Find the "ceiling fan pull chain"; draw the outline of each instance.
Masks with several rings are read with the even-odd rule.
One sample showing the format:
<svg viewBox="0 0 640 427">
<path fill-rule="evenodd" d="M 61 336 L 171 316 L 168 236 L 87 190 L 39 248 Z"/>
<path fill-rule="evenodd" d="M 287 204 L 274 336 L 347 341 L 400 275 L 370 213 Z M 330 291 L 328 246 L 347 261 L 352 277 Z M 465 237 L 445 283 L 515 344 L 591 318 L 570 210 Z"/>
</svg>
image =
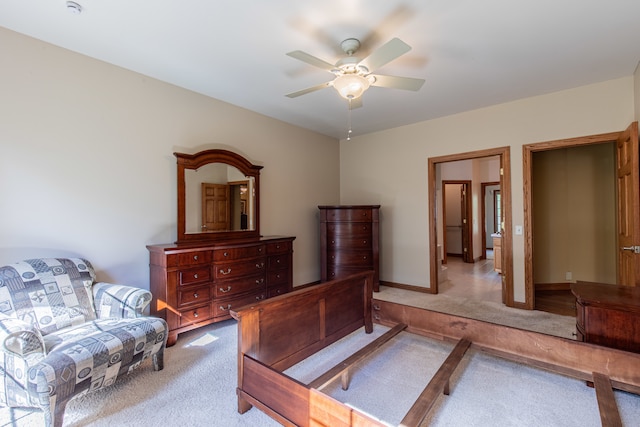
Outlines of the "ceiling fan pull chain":
<svg viewBox="0 0 640 427">
<path fill-rule="evenodd" d="M 348 101 L 348 126 L 347 141 L 350 141 L 351 137 L 352 130 L 351 119 L 352 102 L 352 98 L 349 98 Z"/>
</svg>

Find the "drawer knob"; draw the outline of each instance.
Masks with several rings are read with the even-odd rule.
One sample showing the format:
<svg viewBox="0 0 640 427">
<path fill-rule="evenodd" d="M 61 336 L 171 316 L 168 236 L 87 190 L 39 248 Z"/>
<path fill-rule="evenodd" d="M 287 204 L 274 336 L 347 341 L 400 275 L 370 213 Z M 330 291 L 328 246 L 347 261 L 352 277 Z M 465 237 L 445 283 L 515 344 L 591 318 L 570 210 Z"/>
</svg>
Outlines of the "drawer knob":
<svg viewBox="0 0 640 427">
<path fill-rule="evenodd" d="M 227 268 L 227 270 L 223 270 L 221 269 L 219 270 L 220 274 L 225 275 L 226 275 L 230 274 L 232 270 L 230 269 L 232 268 Z"/>
<path fill-rule="evenodd" d="M 279 259 L 277 259 L 276 262 L 278 264 L 280 264 L 281 260 Z"/>
<path fill-rule="evenodd" d="M 194 275 L 194 279 L 197 279 L 198 278 L 198 274 L 196 272 Z"/>
<path fill-rule="evenodd" d="M 193 259 L 197 261 L 198 259 L 198 255 L 194 255 L 193 258 Z"/>
<path fill-rule="evenodd" d="M 193 294 L 193 297 L 197 299 L 198 297 L 199 299 L 199 295 L 197 292 Z"/>
<path fill-rule="evenodd" d="M 226 290 L 222 288 L 219 288 L 220 292 L 225 293 L 229 292 L 229 290 L 230 292 L 232 288 L 229 284 Z"/>
<path fill-rule="evenodd" d="M 193 312 L 193 317 L 196 318 L 199 316 L 198 312 L 196 311 Z"/>
<path fill-rule="evenodd" d="M 223 255 L 224 257 L 228 257 L 228 252 L 224 252 Z"/>
</svg>

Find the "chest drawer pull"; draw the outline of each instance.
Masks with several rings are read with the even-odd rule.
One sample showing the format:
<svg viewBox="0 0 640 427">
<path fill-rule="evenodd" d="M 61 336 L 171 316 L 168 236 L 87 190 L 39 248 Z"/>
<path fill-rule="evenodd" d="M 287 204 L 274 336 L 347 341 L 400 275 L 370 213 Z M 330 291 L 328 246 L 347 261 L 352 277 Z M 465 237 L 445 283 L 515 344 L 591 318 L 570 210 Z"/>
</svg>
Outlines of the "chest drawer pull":
<svg viewBox="0 0 640 427">
<path fill-rule="evenodd" d="M 259 278 L 261 279 L 256 279 L 255 283 L 256 281 L 256 285 L 257 284 L 259 285 L 264 283 L 264 278 Z"/>
<path fill-rule="evenodd" d="M 229 311 L 231 308 L 232 307 L 231 304 L 228 304 L 226 308 L 222 306 L 219 306 L 219 309 L 223 311 Z"/>
<path fill-rule="evenodd" d="M 196 318 L 199 316 L 198 312 L 196 311 L 193 312 L 193 317 Z"/>
<path fill-rule="evenodd" d="M 264 262 L 260 263 L 256 263 L 256 268 L 260 269 L 264 268 L 265 264 Z"/>
<path fill-rule="evenodd" d="M 219 271 L 222 275 L 226 275 L 230 274 L 232 270 L 230 269 L 232 268 L 227 268 L 227 270 L 226 271 L 221 269 Z"/>
<path fill-rule="evenodd" d="M 228 289 L 219 288 L 220 292 L 225 293 L 229 292 L 229 290 L 230 292 L 232 288 L 229 284 L 227 288 Z"/>
<path fill-rule="evenodd" d="M 198 259 L 198 255 L 194 255 L 193 257 L 194 261 L 197 261 Z"/>
<path fill-rule="evenodd" d="M 262 300 L 266 298 L 265 295 L 258 295 L 260 296 L 256 296 L 256 300 L 260 301 L 261 300 Z"/>
<path fill-rule="evenodd" d="M 197 299 L 199 296 L 199 295 L 196 291 L 193 295 L 193 297 Z"/>
</svg>

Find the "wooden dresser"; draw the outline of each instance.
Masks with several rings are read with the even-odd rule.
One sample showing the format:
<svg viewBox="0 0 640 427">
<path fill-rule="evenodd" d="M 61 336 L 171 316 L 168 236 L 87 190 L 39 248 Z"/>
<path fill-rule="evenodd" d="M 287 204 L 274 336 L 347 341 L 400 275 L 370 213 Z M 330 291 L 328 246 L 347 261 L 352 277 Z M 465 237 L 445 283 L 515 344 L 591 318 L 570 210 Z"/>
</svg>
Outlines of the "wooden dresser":
<svg viewBox="0 0 640 427">
<path fill-rule="evenodd" d="M 335 206 L 318 206 L 320 213 L 321 271 L 321 278 L 322 282 L 344 277 L 354 273 L 370 270 L 374 270 L 374 279 L 373 288 L 374 292 L 379 292 L 379 211 L 380 205 L 339 205 Z"/>
<path fill-rule="evenodd" d="M 153 295 L 151 314 L 165 319 L 169 326 L 168 346 L 175 344 L 178 334 L 206 325 L 231 318 L 230 311 L 254 302 L 292 291 L 292 271 L 293 237 L 273 236 L 250 241 L 210 242 L 199 243 L 151 245 L 147 246 L 150 253 L 150 290 Z"/>
<path fill-rule="evenodd" d="M 576 298 L 576 306 L 577 338 L 582 341 L 633 352 L 640 353 L 640 288 L 625 286 L 608 285 L 588 282 L 578 282 L 571 285 L 572 292 Z"/>
</svg>

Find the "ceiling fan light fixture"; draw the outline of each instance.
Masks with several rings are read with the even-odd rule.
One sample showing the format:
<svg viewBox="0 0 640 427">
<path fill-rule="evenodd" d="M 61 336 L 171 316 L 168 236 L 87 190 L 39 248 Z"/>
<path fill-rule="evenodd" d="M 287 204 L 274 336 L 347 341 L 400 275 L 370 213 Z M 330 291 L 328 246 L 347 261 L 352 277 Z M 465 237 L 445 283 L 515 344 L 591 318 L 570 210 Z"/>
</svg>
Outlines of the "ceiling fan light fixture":
<svg viewBox="0 0 640 427">
<path fill-rule="evenodd" d="M 337 77 L 333 82 L 333 86 L 344 99 L 355 99 L 361 96 L 370 86 L 370 81 L 365 77 L 355 74 L 348 74 Z"/>
</svg>

